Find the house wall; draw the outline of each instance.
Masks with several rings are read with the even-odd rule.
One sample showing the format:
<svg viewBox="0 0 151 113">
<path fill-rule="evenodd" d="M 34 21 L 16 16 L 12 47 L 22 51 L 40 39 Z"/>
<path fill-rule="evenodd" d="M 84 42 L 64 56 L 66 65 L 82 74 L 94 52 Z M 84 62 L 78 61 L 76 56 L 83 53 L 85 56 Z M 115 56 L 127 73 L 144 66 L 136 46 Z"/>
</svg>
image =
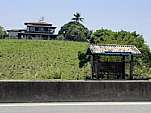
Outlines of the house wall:
<svg viewBox="0 0 151 113">
<path fill-rule="evenodd" d="M 64 101 L 69 102 L 83 101 L 100 102 L 105 101 L 110 102 L 117 101 L 115 102 L 124 101 L 151 101 L 151 81 L 1 81 L 0 84 L 0 102 L 66 102 Z"/>
<path fill-rule="evenodd" d="M 17 32 L 13 31 L 15 32 L 12 31 L 7 33 L 9 34 L 8 35 L 11 39 L 11 37 L 14 38 L 18 38 L 18 33 L 20 32 Z"/>
</svg>

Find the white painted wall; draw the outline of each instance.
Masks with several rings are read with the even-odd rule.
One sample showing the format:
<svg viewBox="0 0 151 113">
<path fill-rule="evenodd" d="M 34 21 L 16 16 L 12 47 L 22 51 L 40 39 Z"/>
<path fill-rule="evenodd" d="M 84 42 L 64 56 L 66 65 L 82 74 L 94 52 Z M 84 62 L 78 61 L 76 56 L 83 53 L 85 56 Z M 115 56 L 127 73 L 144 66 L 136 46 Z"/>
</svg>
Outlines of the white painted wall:
<svg viewBox="0 0 151 113">
<path fill-rule="evenodd" d="M 20 32 L 13 31 L 9 31 L 8 34 L 10 38 L 18 38 L 18 33 Z"/>
</svg>

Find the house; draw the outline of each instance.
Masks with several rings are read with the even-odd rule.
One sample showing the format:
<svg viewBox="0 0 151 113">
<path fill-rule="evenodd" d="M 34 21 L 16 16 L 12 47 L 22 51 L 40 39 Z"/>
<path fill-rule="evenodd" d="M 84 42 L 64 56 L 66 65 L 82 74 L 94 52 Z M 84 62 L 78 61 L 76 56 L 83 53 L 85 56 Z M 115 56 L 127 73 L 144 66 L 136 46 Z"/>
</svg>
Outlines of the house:
<svg viewBox="0 0 151 113">
<path fill-rule="evenodd" d="M 23 23 L 26 25 L 26 29 L 11 30 L 7 30 L 9 37 L 13 37 L 19 39 L 40 39 L 47 40 L 54 39 L 58 36 L 55 34 L 54 35 L 56 27 L 52 26 L 53 25 L 48 23 L 41 21 L 37 22 L 33 22 Z"/>
</svg>

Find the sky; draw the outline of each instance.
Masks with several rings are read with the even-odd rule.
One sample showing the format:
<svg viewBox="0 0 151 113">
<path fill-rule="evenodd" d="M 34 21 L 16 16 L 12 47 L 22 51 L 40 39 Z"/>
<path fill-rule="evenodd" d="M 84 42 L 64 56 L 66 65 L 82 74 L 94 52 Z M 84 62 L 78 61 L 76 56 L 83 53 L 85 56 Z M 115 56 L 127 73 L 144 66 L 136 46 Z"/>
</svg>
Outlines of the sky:
<svg viewBox="0 0 151 113">
<path fill-rule="evenodd" d="M 110 29 L 114 31 L 126 30 L 127 31 L 136 31 L 140 34 L 143 35 L 145 40 L 147 44 L 151 47 L 151 0 L 0 0 L 0 25 L 4 27 L 6 29 L 12 29 L 25 28 L 24 23 L 25 22 L 32 22 L 37 21 L 42 17 L 44 17 L 47 22 L 51 23 L 55 26 L 57 27 L 56 34 L 60 27 L 62 26 L 66 23 L 70 21 L 73 16 L 74 12 L 79 12 L 85 19 L 83 24 L 91 30 L 96 31 L 94 30 L 102 28 Z"/>
</svg>

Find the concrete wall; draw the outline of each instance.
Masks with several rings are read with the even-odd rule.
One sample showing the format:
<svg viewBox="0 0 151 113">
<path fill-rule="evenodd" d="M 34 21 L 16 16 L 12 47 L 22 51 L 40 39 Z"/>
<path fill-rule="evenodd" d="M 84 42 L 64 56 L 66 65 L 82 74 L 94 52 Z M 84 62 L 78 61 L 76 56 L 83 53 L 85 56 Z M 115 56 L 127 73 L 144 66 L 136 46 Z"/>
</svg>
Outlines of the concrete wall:
<svg viewBox="0 0 151 113">
<path fill-rule="evenodd" d="M 0 102 L 48 102 L 73 101 L 151 101 L 151 82 L 149 81 L 0 81 Z"/>
</svg>

